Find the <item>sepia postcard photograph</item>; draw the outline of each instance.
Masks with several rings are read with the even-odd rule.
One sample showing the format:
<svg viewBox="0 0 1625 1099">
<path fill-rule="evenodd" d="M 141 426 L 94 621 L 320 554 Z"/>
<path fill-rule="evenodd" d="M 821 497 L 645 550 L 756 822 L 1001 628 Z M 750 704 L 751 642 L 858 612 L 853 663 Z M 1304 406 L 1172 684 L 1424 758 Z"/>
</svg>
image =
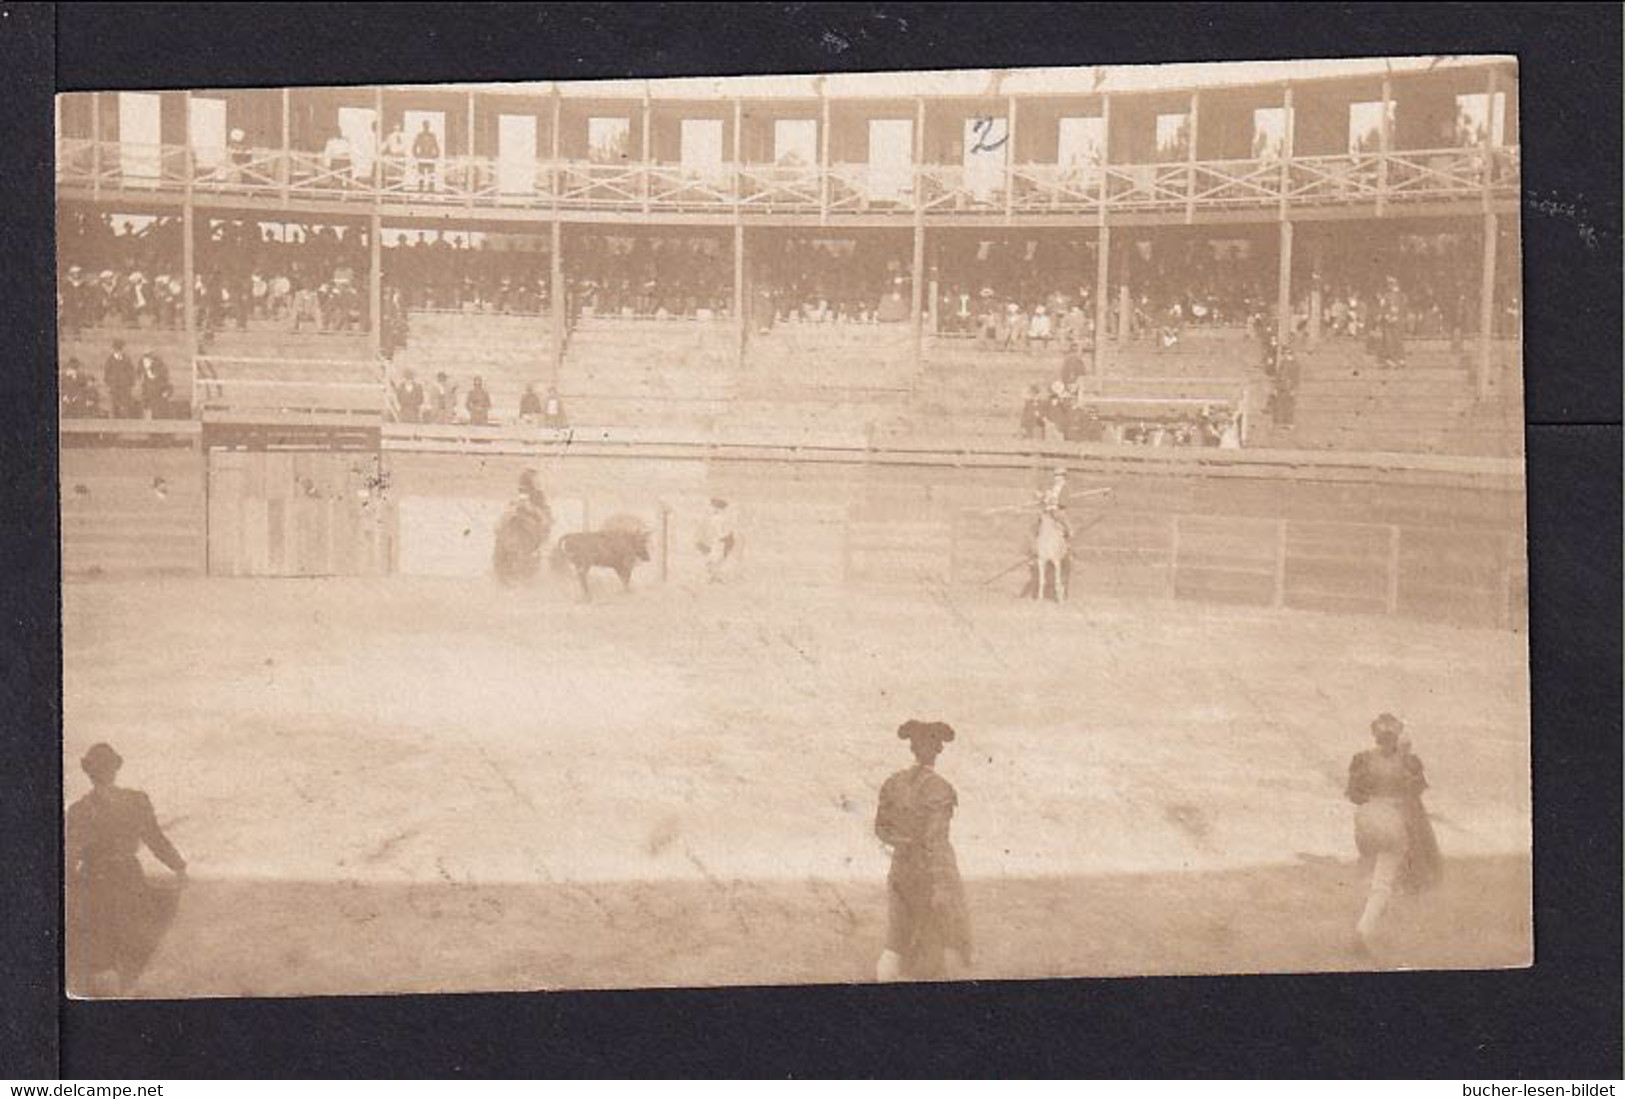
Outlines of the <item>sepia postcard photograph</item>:
<svg viewBox="0 0 1625 1099">
<path fill-rule="evenodd" d="M 1518 60 L 1511 55 L 1464 55 L 588 81 L 74 91 L 55 98 L 66 992 L 72 998 L 176 999 L 1528 967 L 1534 961 Z"/>
</svg>

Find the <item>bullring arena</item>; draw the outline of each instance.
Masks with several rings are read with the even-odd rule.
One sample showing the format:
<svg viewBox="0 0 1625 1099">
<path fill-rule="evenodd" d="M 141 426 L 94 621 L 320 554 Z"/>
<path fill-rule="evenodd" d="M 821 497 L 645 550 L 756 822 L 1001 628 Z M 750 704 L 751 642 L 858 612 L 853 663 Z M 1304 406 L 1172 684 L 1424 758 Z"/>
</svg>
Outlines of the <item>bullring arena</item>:
<svg viewBox="0 0 1625 1099">
<path fill-rule="evenodd" d="M 100 379 L 112 341 L 168 362 L 171 396 L 114 418 L 64 406 L 61 458 L 66 799 L 86 789 L 76 763 L 93 742 L 112 742 L 191 869 L 175 920 L 131 995 L 171 997 L 870 981 L 885 934 L 887 854 L 873 834 L 879 784 L 908 761 L 894 731 L 908 717 L 948 720 L 959 732 L 938 765 L 960 794 L 952 832 L 977 939 L 974 979 L 1517 965 L 1531 961 L 1529 741 L 1519 348 L 1497 291 L 1516 244 L 1515 135 L 1441 149 L 1421 123 L 1440 103 L 1514 94 L 1514 70 L 1485 61 L 1254 84 L 1201 72 L 1167 85 L 939 94 L 722 95 L 677 86 L 627 101 L 615 87 L 343 90 L 162 93 L 151 150 L 130 140 L 145 107 L 111 94 L 64 105 L 59 181 L 64 271 L 100 253 L 183 274 L 173 329 L 136 300 L 75 290 L 61 351 Z M 1355 860 L 1345 777 L 1380 711 L 1401 714 L 1428 772 L 1427 807 L 1447 862 L 1439 889 L 1394 903 L 1375 958 L 1350 949 L 1367 882 Z M 562 535 L 629 514 L 652 533 L 630 591 L 595 573 L 589 601 L 566 575 L 505 587 L 490 577 L 494 531 L 525 469 L 536 470 Z M 1373 366 L 1373 342 L 1336 330 L 1326 303 L 1339 270 L 1412 272 L 1396 255 L 1424 236 L 1469 268 L 1473 307 L 1436 332 L 1418 303 L 1395 368 Z M 952 285 L 981 286 L 1005 248 L 1036 272 L 1061 238 L 1075 306 L 1088 283 L 1088 343 L 997 345 L 954 330 Z M 209 254 L 224 224 L 340 226 L 356 256 L 263 250 L 296 272 L 342 263 L 366 293 L 303 332 Z M 687 240 L 727 278 L 714 305 L 699 284 L 668 302 L 634 278 L 622 305 L 593 234 Z M 380 152 L 347 160 L 341 187 L 316 135 L 368 108 L 383 120 L 439 113 L 435 190 Z M 1185 286 L 1177 326 L 1158 300 L 1172 269 L 1146 263 L 1206 237 L 1232 241 L 1269 276 L 1262 306 L 1226 309 L 1219 291 Z M 1072 490 L 1073 572 L 1065 602 L 1020 599 L 1035 496 L 1060 466 Z M 1283 95 L 1291 120 L 1270 195 L 1206 189 L 1221 171 L 1259 180 L 1221 142 Z M 847 241 L 834 254 L 852 315 L 825 320 L 769 261 L 797 237 Z M 1102 174 L 1080 190 L 1041 171 L 1040 146 L 1074 117 L 1101 119 Z M 931 151 L 965 116 L 1019 120 L 994 183 Z M 1343 197 L 1290 182 L 1345 155 L 1301 147 L 1377 101 L 1380 150 L 1346 155 Z M 402 411 L 404 373 L 481 375 L 494 407 L 436 417 Z M 450 227 L 483 244 L 460 287 L 414 280 L 411 234 Z M 1021 430 L 1021 395 L 1088 350 L 1066 423 Z M 1138 163 L 1134 132 L 1169 99 L 1198 121 L 1180 159 Z M 911 186 L 894 195 L 876 182 L 874 120 L 913 119 Z M 714 584 L 695 542 L 713 497 L 737 510 L 741 550 Z M 613 180 L 583 141 L 623 114 L 641 167 Z M 733 156 L 681 173 L 689 117 L 717 121 Z M 779 120 L 816 122 L 811 164 L 772 159 Z M 248 136 L 216 150 L 198 141 L 199 97 Z M 507 139 L 517 113 L 533 118 L 535 147 L 519 188 Z M 559 397 L 569 425 L 519 411 L 525 384 Z M 489 289 L 523 270 L 534 274 L 536 300 L 496 302 Z M 1301 362 L 1283 417 L 1281 346 Z M 866 284 L 861 253 L 897 249 Z M 845 160 L 869 137 L 869 178 Z M 528 234 L 540 249 L 494 246 Z"/>
</svg>

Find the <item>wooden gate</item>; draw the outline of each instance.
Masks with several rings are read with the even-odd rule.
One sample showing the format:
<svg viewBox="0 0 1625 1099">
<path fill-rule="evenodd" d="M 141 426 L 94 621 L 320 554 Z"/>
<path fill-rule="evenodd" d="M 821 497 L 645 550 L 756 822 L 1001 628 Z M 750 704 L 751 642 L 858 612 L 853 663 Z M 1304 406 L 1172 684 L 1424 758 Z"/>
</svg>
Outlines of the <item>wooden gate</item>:
<svg viewBox="0 0 1625 1099">
<path fill-rule="evenodd" d="M 377 451 L 254 451 L 212 450 L 209 455 L 208 502 L 208 572 L 215 576 L 343 576 L 380 575 L 390 571 L 392 523 Z"/>
</svg>

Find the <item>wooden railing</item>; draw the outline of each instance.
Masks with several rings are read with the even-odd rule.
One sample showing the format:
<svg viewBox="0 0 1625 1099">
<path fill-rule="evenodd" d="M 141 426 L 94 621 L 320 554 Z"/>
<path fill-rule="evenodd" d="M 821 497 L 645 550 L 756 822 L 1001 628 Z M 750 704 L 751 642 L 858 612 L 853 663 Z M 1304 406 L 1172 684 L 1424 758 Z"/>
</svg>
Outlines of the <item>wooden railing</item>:
<svg viewBox="0 0 1625 1099">
<path fill-rule="evenodd" d="M 286 195 L 290 200 L 355 201 L 383 206 L 400 205 L 817 214 L 825 218 L 913 210 L 921 203 L 927 215 L 1074 213 L 1235 209 L 1378 202 L 1393 204 L 1458 200 L 1490 192 L 1495 198 L 1515 199 L 1519 186 L 1519 149 L 1465 148 L 1171 163 L 1081 166 L 1034 163 L 1013 165 L 1005 177 L 972 180 L 960 165 L 928 164 L 913 168 L 840 163 L 821 167 L 719 164 L 703 168 L 666 164 L 559 161 L 514 162 L 467 156 L 421 161 L 406 156 L 337 160 L 309 151 L 199 149 L 62 138 L 58 144 L 57 183 L 64 191 L 115 194 L 183 192 L 224 195 Z"/>
</svg>

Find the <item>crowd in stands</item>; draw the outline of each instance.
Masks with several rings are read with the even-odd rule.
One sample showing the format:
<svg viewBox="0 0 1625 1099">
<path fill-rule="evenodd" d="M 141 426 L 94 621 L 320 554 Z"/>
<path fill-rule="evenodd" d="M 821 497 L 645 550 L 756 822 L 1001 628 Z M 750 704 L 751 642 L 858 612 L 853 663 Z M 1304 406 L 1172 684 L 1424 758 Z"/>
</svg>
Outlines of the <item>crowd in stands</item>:
<svg viewBox="0 0 1625 1099">
<path fill-rule="evenodd" d="M 549 258 L 542 253 L 488 247 L 483 239 L 470 240 L 467 235 L 419 232 L 381 250 L 383 287 L 386 297 L 394 294 L 404 310 L 441 310 L 533 314 L 545 313 L 549 306 Z"/>
<path fill-rule="evenodd" d="M 568 294 L 571 320 L 582 315 L 706 319 L 721 318 L 730 312 L 733 293 L 733 261 L 728 249 L 716 238 L 589 236 L 574 237 L 569 244 Z"/>
<path fill-rule="evenodd" d="M 911 318 L 912 290 L 909 258 L 890 244 L 865 238 L 821 240 L 791 238 L 764 252 L 753 275 L 761 297 L 753 306 L 753 321 L 759 331 L 781 322 L 861 324 L 902 322 Z"/>
<path fill-rule="evenodd" d="M 217 221 L 201 225 L 195 242 L 193 300 L 198 329 L 203 333 L 247 328 L 251 319 L 285 325 L 292 331 L 353 332 L 367 330 L 366 243 L 363 230 L 320 226 L 279 229 L 252 221 Z M 110 325 L 128 328 L 181 328 L 185 314 L 182 225 L 180 218 L 155 218 L 138 228 L 132 218 L 115 230 L 113 215 L 69 211 L 59 220 L 59 311 L 63 332 Z"/>
<path fill-rule="evenodd" d="M 393 395 L 390 412 L 394 421 L 403 423 L 488 425 L 493 423 L 492 412 L 494 401 L 481 376 L 474 376 L 466 394 L 459 394 L 460 384 L 440 370 L 426 386 L 417 379 L 413 370 L 406 369 L 390 383 Z M 570 424 L 556 387 L 548 386 L 545 396 L 539 395 L 534 384 L 527 384 L 518 407 L 517 419 L 519 423 L 556 429 L 566 429 Z"/>
</svg>

